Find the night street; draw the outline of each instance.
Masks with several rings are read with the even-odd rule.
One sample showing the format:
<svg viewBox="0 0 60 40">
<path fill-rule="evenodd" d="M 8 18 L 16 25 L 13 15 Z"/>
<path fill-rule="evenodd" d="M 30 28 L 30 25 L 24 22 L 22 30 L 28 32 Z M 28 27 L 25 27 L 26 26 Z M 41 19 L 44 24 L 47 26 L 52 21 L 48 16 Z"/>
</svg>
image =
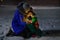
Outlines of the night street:
<svg viewBox="0 0 60 40">
<path fill-rule="evenodd" d="M 38 19 L 38 22 L 39 22 L 39 26 L 41 30 L 45 33 L 46 31 L 50 31 L 48 33 L 46 33 L 46 36 L 43 36 L 41 38 L 31 38 L 26 40 L 60 40 L 60 31 L 59 30 L 60 30 L 60 7 L 38 7 L 38 6 L 35 7 L 34 6 L 32 6 L 34 10 L 34 12 L 35 12 Z M 22 38 L 19 37 L 13 36 L 12 37 L 7 37 L 5 36 L 8 32 L 11 27 L 11 22 L 12 22 L 12 19 L 14 15 L 14 13 L 16 9 L 16 5 L 4 5 L 0 7 L 0 40 L 1 40 L 1 37 L 3 37 L 4 36 L 4 38 L 3 38 L 4 40 L 20 40 L 20 39 L 23 40 Z M 53 32 L 51 32 L 53 30 Z M 55 32 L 54 30 L 56 30 Z M 49 34 L 49 33 L 51 33 Z M 53 33 L 54 32 L 54 33 Z M 57 32 L 57 33 L 56 32 Z M 56 33 L 56 34 L 55 33 Z"/>
</svg>

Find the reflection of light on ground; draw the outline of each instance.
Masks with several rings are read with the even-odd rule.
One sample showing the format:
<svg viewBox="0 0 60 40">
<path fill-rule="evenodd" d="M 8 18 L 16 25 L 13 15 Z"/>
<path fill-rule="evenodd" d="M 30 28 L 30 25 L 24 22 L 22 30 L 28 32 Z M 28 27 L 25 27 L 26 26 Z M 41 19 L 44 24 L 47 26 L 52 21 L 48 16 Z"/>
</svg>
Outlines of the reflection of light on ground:
<svg viewBox="0 0 60 40">
<path fill-rule="evenodd" d="M 60 7 L 49 7 L 37 6 L 32 6 L 33 9 L 60 9 Z"/>
</svg>

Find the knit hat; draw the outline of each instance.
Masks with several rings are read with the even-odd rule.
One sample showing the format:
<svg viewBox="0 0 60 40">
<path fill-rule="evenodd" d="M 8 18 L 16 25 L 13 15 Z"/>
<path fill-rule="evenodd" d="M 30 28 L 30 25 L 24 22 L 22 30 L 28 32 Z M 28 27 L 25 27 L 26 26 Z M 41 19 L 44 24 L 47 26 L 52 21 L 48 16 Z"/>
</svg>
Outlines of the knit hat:
<svg viewBox="0 0 60 40">
<path fill-rule="evenodd" d="M 17 7 L 19 10 L 20 11 L 24 13 L 26 12 L 24 11 L 28 9 L 32 10 L 32 9 L 28 3 L 26 2 L 20 2 Z"/>
</svg>

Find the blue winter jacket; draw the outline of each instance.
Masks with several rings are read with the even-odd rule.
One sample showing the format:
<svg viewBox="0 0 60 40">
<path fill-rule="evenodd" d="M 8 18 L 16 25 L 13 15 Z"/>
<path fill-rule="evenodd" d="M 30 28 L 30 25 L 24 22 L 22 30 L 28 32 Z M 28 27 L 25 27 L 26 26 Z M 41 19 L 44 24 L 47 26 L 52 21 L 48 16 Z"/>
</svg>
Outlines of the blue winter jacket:
<svg viewBox="0 0 60 40">
<path fill-rule="evenodd" d="M 22 12 L 19 12 L 18 8 L 15 12 L 15 14 L 12 20 L 12 26 L 14 33 L 18 34 L 22 32 L 26 26 L 26 23 L 22 21 L 22 20 L 24 16 L 20 13 Z"/>
</svg>

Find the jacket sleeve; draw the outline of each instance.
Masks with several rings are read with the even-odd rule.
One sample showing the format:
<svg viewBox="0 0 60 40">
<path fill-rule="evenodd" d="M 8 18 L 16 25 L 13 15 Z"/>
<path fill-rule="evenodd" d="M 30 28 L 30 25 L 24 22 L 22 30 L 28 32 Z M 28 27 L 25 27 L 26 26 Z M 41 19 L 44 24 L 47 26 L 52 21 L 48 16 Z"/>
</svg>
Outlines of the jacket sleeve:
<svg viewBox="0 0 60 40">
<path fill-rule="evenodd" d="M 23 16 L 19 14 L 21 13 L 17 10 L 16 9 L 15 14 L 12 20 L 12 25 L 13 31 L 17 34 L 23 31 L 25 27 L 26 23 L 22 21 Z"/>
</svg>

